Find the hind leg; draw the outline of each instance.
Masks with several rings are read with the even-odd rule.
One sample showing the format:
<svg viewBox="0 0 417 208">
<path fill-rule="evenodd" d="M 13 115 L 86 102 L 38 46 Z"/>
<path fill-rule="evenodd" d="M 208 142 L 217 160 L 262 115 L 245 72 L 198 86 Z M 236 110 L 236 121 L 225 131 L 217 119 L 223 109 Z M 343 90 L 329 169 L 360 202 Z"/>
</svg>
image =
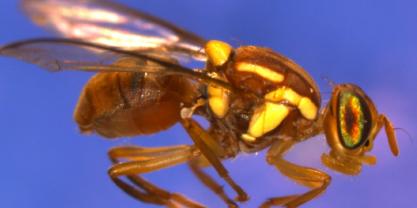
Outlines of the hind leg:
<svg viewBox="0 0 417 208">
<path fill-rule="evenodd" d="M 194 146 L 187 146 L 183 146 L 148 148 L 133 146 L 117 147 L 110 150 L 109 152 L 109 156 L 114 165 L 109 169 L 108 173 L 115 184 L 125 192 L 131 196 L 143 202 L 171 207 L 187 207 L 198 208 L 205 207 L 194 201 L 178 193 L 172 193 L 161 188 L 147 181 L 138 175 L 148 173 L 163 169 L 186 162 L 200 155 L 199 151 Z M 130 183 L 121 179 L 124 175 Z"/>
</svg>

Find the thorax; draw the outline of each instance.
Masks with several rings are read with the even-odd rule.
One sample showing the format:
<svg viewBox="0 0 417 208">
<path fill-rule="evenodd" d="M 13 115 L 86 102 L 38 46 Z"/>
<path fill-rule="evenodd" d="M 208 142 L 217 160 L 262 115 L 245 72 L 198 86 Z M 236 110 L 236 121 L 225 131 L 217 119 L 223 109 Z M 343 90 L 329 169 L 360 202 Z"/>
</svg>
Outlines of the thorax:
<svg viewBox="0 0 417 208">
<path fill-rule="evenodd" d="M 211 124 L 216 128 L 221 128 L 223 135 L 234 139 L 241 151 L 250 152 L 258 151 L 268 146 L 276 139 L 291 139 L 300 140 L 317 132 L 317 119 L 320 106 L 320 93 L 315 83 L 306 71 L 289 59 L 269 49 L 251 46 L 245 46 L 231 51 L 227 59 L 219 64 L 214 61 L 210 62 L 210 55 L 207 70 L 211 76 L 228 82 L 236 89 L 231 91 L 212 85 L 208 85 L 206 90 L 208 97 L 207 108 L 212 117 Z"/>
</svg>

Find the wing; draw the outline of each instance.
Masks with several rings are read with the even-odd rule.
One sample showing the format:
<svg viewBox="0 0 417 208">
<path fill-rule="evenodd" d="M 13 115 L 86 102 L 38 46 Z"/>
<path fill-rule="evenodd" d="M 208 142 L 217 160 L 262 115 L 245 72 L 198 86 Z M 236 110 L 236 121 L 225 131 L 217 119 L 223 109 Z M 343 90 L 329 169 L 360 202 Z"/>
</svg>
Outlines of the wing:
<svg viewBox="0 0 417 208">
<path fill-rule="evenodd" d="M 159 50 L 163 49 L 170 52 L 185 56 L 192 57 L 198 60 L 205 60 L 205 55 L 201 49 L 206 41 L 202 38 L 194 34 L 184 30 L 166 21 L 139 11 L 134 10 L 122 5 L 105 0 L 22 0 L 22 6 L 24 11 L 33 21 L 39 25 L 54 31 L 68 38 L 80 39 L 89 42 L 113 47 L 122 48 L 125 50 L 148 50 L 155 49 Z"/>
<path fill-rule="evenodd" d="M 92 43 L 79 40 L 54 38 L 45 38 L 43 39 L 34 39 L 12 43 L 0 48 L 0 55 L 9 56 L 31 63 L 38 65 L 43 68 L 53 72 L 65 70 L 70 70 L 116 72 L 131 72 L 156 73 L 160 75 L 175 74 L 183 76 L 209 84 L 214 84 L 230 90 L 234 89 L 226 82 L 211 77 L 200 71 L 195 71 L 186 67 L 179 65 L 177 61 L 169 56 L 164 56 L 153 51 L 131 51 L 109 46 Z M 125 64 L 124 60 L 135 60 L 135 64 Z"/>
</svg>

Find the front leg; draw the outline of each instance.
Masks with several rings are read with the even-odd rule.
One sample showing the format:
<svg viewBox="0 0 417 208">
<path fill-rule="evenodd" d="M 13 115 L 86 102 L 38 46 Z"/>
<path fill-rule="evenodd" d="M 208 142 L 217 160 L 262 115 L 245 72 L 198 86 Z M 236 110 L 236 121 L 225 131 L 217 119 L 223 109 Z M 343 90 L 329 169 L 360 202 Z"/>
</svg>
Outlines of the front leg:
<svg viewBox="0 0 417 208">
<path fill-rule="evenodd" d="M 297 207 L 317 197 L 326 190 L 331 181 L 331 177 L 327 174 L 319 170 L 294 164 L 284 159 L 284 154 L 297 142 L 290 140 L 288 141 L 278 141 L 272 145 L 267 154 L 267 162 L 270 164 L 275 166 L 281 173 L 289 178 L 294 181 L 300 184 L 311 188 L 311 190 L 305 193 L 281 197 L 277 197 L 271 198 L 262 204 L 261 207 L 265 208 L 273 206 L 283 206 L 291 208 L 293 207 Z"/>
</svg>

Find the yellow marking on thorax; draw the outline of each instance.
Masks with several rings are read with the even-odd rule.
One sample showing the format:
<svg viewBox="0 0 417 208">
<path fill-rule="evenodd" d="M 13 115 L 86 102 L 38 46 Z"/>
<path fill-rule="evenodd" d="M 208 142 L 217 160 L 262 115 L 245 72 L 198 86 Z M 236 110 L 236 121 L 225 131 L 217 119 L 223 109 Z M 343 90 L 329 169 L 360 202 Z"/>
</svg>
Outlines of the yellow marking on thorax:
<svg viewBox="0 0 417 208">
<path fill-rule="evenodd" d="M 248 130 L 246 134 L 242 134 L 241 137 L 244 140 L 250 142 L 254 142 L 257 138 L 262 136 L 278 127 L 282 122 L 286 118 L 290 111 L 290 107 L 283 103 L 278 103 L 284 101 L 288 103 L 297 107 L 301 113 L 303 117 L 307 119 L 312 120 L 316 118 L 318 107 L 312 102 L 310 98 L 302 96 L 290 88 L 281 87 L 265 95 L 266 102 L 262 105 L 256 108 L 254 112 L 250 121 Z"/>
<path fill-rule="evenodd" d="M 299 95 L 299 94 L 290 88 L 283 87 L 275 90 L 265 95 L 265 99 L 268 101 L 278 102 L 282 101 L 286 101 L 293 105 L 297 107 L 303 116 L 307 119 L 311 120 L 315 119 L 318 111 L 318 107 L 312 102 L 310 98 Z"/>
<path fill-rule="evenodd" d="M 284 75 L 281 74 L 266 67 L 251 63 L 245 62 L 239 62 L 241 63 L 237 63 L 236 69 L 239 71 L 246 72 L 248 72 L 256 74 L 264 78 L 273 82 L 282 82 L 284 79 Z"/>
<path fill-rule="evenodd" d="M 208 61 L 217 67 L 222 65 L 227 62 L 233 49 L 230 45 L 224 42 L 216 40 L 211 40 L 206 43 L 205 47 L 205 51 L 208 57 Z"/>
<path fill-rule="evenodd" d="M 209 100 L 209 107 L 218 118 L 222 118 L 225 116 L 229 109 L 229 91 L 216 85 L 210 84 L 209 84 L 207 88 L 207 92 L 209 97 L 208 102 Z M 215 73 L 211 73 L 210 77 L 215 78 L 225 79 L 219 76 L 219 75 Z"/>
<path fill-rule="evenodd" d="M 258 137 L 260 137 L 278 127 L 288 114 L 290 110 L 289 107 L 283 104 L 278 104 L 270 102 L 267 102 L 257 108 L 254 113 L 249 124 L 249 128 L 247 134 L 242 134 L 242 139 L 249 141 L 254 141 Z"/>
</svg>

